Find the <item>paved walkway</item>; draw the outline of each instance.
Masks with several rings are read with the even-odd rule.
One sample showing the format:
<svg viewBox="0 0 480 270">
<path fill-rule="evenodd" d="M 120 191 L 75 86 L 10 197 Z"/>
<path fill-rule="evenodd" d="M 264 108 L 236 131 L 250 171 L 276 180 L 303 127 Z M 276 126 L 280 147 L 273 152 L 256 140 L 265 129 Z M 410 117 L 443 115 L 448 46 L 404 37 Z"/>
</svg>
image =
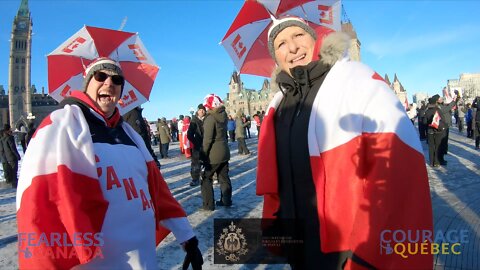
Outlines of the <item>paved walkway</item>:
<svg viewBox="0 0 480 270">
<path fill-rule="evenodd" d="M 452 128 L 450 132 L 449 145 L 449 153 L 445 158 L 448 162 L 447 166 L 436 168 L 428 167 L 428 171 L 430 184 L 434 217 L 434 225 L 435 233 L 443 232 L 445 234 L 451 232 L 452 238 L 463 232 L 467 237 L 467 241 L 454 250 L 460 252 L 460 254 L 444 254 L 435 256 L 435 269 L 480 269 L 480 183 L 480 151 L 474 149 L 474 140 L 466 138 L 464 134 L 459 134 L 457 128 Z M 422 141 L 425 155 L 428 158 L 428 146 Z"/>
<path fill-rule="evenodd" d="M 474 149 L 474 141 L 460 134 L 453 127 L 450 134 L 449 153 L 446 157 L 448 165 L 444 167 L 432 168 L 428 166 L 434 217 L 434 224 L 436 232 L 445 232 L 466 230 L 468 237 L 468 242 L 461 245 L 459 249 L 460 254 L 444 254 L 435 257 L 435 269 L 480 269 L 480 225 L 480 151 Z M 288 266 L 280 265 L 273 266 L 259 265 L 223 265 L 213 264 L 213 240 L 207 241 L 212 236 L 211 219 L 225 217 L 260 217 L 261 201 L 258 196 L 254 196 L 256 163 L 256 140 L 247 140 L 253 155 L 248 157 L 236 155 L 235 143 L 231 164 L 232 182 L 236 187 L 234 198 L 238 205 L 230 210 L 219 210 L 209 215 L 197 211 L 200 204 L 199 187 L 191 188 L 187 185 L 190 179 L 189 173 L 190 165 L 189 161 L 181 158 L 162 160 L 162 170 L 174 195 L 182 204 L 186 210 L 192 223 L 202 239 L 201 248 L 204 252 L 205 265 L 203 269 L 288 269 Z M 0 188 L 0 269 L 17 269 L 16 229 L 15 210 L 15 191 L 11 189 Z M 157 260 L 161 269 L 178 269 L 184 255 L 172 237 L 168 237 L 157 250 Z M 171 155 L 175 156 L 179 155 L 177 145 L 173 145 Z M 428 146 L 423 142 L 424 155 L 428 156 Z M 217 197 L 220 191 L 216 191 Z"/>
</svg>

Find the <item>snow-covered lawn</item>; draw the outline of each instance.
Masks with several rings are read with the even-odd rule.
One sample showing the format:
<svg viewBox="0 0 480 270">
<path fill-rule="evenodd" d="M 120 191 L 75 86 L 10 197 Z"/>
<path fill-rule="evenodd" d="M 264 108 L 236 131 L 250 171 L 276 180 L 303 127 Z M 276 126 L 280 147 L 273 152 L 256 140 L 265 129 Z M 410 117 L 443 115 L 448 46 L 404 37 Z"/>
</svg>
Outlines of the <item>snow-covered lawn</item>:
<svg viewBox="0 0 480 270">
<path fill-rule="evenodd" d="M 188 186 L 191 180 L 190 173 L 190 160 L 180 154 L 178 143 L 171 144 L 169 154 L 171 158 L 160 160 L 162 167 L 161 171 L 169 186 L 172 193 L 185 209 L 197 235 L 204 258 L 204 269 L 281 269 L 290 267 L 283 265 L 270 266 L 262 265 L 227 265 L 213 264 L 213 222 L 215 218 L 261 218 L 262 198 L 255 195 L 256 156 L 257 150 L 257 138 L 246 139 L 248 147 L 252 152 L 251 156 L 238 155 L 237 142 L 229 143 L 231 151 L 230 170 L 229 174 L 232 182 L 233 192 L 232 200 L 234 205 L 230 208 L 219 207 L 213 212 L 198 211 L 202 203 L 199 186 L 193 187 Z M 0 189 L 0 269 L 18 269 L 17 252 L 15 204 L 15 189 L 7 188 L 3 178 L 3 172 L 0 172 L 0 185 L 4 188 Z M 185 253 L 175 241 L 174 236 L 170 235 L 157 247 L 157 257 L 159 269 L 180 269 Z M 219 185 L 214 185 L 215 199 L 219 199 L 220 194 Z M 158 154 L 158 145 L 153 148 Z"/>
</svg>

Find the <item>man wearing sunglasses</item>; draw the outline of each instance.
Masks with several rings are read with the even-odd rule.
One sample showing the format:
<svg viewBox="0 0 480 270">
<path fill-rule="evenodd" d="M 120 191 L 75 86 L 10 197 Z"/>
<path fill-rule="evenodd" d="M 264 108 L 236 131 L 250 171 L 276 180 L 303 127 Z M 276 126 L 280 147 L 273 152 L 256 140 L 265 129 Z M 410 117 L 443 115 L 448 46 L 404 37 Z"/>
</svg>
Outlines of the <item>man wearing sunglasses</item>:
<svg viewBox="0 0 480 270">
<path fill-rule="evenodd" d="M 193 269 L 201 269 L 203 261 L 195 235 L 180 204 L 175 200 L 141 137 L 122 118 L 116 106 L 125 85 L 122 69 L 114 60 L 99 57 L 86 68 L 83 91 L 75 91 L 60 104 L 62 108 L 51 113 L 41 124 L 31 141 L 22 166 L 17 194 L 17 214 L 19 237 L 19 269 L 158 269 L 155 248 L 161 240 L 171 231 L 187 253 L 184 265 L 192 264 Z"/>
</svg>

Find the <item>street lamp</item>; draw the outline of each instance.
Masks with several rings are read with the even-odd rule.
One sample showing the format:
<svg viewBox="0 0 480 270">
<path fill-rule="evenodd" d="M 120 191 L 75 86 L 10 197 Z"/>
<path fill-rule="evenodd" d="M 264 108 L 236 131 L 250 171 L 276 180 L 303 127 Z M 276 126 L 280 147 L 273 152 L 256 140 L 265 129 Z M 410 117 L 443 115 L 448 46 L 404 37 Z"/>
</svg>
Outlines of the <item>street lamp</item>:
<svg viewBox="0 0 480 270">
<path fill-rule="evenodd" d="M 30 114 L 29 112 L 26 118 L 28 123 L 33 123 L 35 120 L 36 116 L 34 115 L 30 112 Z"/>
</svg>

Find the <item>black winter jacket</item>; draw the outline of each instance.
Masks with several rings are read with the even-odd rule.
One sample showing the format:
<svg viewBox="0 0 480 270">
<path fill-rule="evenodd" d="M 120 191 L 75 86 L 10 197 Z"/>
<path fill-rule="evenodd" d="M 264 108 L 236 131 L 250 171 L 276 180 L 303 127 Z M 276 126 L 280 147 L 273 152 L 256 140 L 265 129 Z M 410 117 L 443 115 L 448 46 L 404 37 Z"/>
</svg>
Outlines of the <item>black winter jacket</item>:
<svg viewBox="0 0 480 270">
<path fill-rule="evenodd" d="M 202 146 L 202 152 L 208 159 L 207 161 L 211 164 L 219 164 L 228 161 L 230 158 L 230 153 L 228 145 L 227 136 L 227 126 L 228 118 L 224 106 L 221 106 L 212 110 L 208 111 L 203 123 L 204 131 L 204 136 Z"/>
<path fill-rule="evenodd" d="M 474 118 L 475 122 L 480 122 L 480 97 L 476 97 L 476 98 L 473 103 L 472 105 L 472 109 L 476 109 L 476 112 Z"/>
<path fill-rule="evenodd" d="M 446 129 L 447 126 L 445 121 L 444 116 L 438 106 L 429 104 L 425 113 L 424 119 L 425 119 L 424 125 L 425 123 L 428 127 L 428 130 L 431 131 L 435 132 L 440 131 L 440 132 Z M 439 122 L 439 127 L 436 129 L 430 126 L 433 120 L 433 118 L 436 112 L 438 112 L 439 113 L 441 118 Z"/>
<path fill-rule="evenodd" d="M 20 156 L 17 150 L 14 137 L 5 133 L 4 133 L 0 140 L 1 144 L 1 145 L 0 153 L 2 153 L 2 162 L 18 162 L 19 159 L 20 161 Z"/>
<path fill-rule="evenodd" d="M 194 144 L 194 149 L 198 151 L 201 149 L 203 142 L 203 135 L 204 131 L 203 124 L 203 120 L 201 120 L 195 115 L 194 115 L 189 126 L 187 133 L 187 137 L 190 142 Z"/>
</svg>

